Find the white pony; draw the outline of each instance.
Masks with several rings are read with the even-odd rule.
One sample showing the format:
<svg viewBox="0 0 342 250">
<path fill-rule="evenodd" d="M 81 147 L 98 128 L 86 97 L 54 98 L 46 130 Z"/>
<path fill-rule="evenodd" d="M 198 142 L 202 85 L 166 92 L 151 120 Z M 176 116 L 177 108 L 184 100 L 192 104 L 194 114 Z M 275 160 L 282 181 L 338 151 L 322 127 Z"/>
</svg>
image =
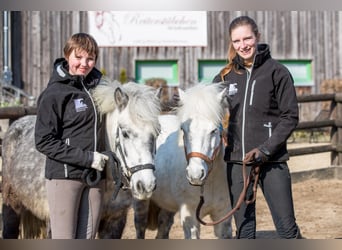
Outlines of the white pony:
<svg viewBox="0 0 342 250">
<path fill-rule="evenodd" d="M 155 161 L 157 185 L 150 200 L 149 218 L 148 225 L 146 220 L 136 220 L 136 229 L 140 231 L 139 235 L 143 238 L 146 228 L 155 229 L 152 218 L 158 215 L 159 222 L 157 238 L 168 238 L 168 234 L 173 221 L 173 215 L 178 211 L 186 239 L 200 239 L 200 224 L 196 216 L 196 211 L 202 194 L 204 198 L 204 203 L 199 216 L 202 220 L 207 214 L 213 222 L 219 220 L 227 214 L 231 209 L 226 173 L 226 165 L 224 161 L 224 148 L 220 126 L 228 104 L 226 97 L 226 90 L 221 84 L 198 84 L 184 91 L 180 90 L 180 106 L 177 111 L 177 115 L 166 115 L 160 116 L 161 132 L 157 140 L 157 149 Z M 213 225 L 215 234 L 218 238 L 232 238 L 231 217 L 221 223 Z M 159 211 L 163 211 L 164 218 L 154 212 L 155 205 Z M 147 205 L 148 201 L 142 201 Z"/>
<path fill-rule="evenodd" d="M 95 89 L 92 95 L 97 106 L 106 121 L 106 130 L 107 134 L 106 143 L 107 150 L 115 152 L 121 163 L 122 171 L 127 179 L 129 191 L 120 191 L 117 200 L 113 202 L 112 197 L 117 184 L 113 180 L 112 172 L 107 166 L 107 175 L 105 199 L 105 207 L 100 225 L 99 236 L 103 238 L 120 238 L 125 222 L 125 216 L 130 205 L 132 196 L 137 199 L 149 199 L 154 191 L 156 183 L 154 172 L 154 159 L 156 138 L 160 129 L 158 119 L 160 112 L 160 103 L 158 92 L 152 87 L 130 83 L 123 85 L 103 79 L 101 84 Z M 23 230 L 22 234 L 24 238 L 40 237 L 41 232 L 41 226 L 48 222 L 49 214 L 46 195 L 44 173 L 45 157 L 34 148 L 34 136 L 35 116 L 25 116 L 15 121 L 8 129 L 3 139 L 2 152 L 3 163 L 2 168 L 3 174 L 2 178 L 3 186 L 3 232 L 4 238 L 19 238 L 19 228 L 21 220 Z M 25 215 L 33 215 L 33 218 L 40 220 L 39 229 L 33 228 L 33 221 L 25 225 Z M 119 222 L 113 221 L 120 218 Z M 115 228 L 118 224 L 120 228 Z"/>
</svg>

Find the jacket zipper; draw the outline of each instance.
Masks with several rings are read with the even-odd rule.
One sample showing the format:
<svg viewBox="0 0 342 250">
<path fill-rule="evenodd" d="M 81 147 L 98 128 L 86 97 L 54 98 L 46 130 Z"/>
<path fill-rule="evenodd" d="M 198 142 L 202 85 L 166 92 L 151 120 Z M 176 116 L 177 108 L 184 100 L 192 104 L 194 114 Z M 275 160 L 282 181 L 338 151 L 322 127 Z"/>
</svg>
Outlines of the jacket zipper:
<svg viewBox="0 0 342 250">
<path fill-rule="evenodd" d="M 68 165 L 66 164 L 64 164 L 64 170 L 65 178 L 68 178 Z M 70 138 L 66 138 L 65 143 L 68 145 L 70 145 Z"/>
<path fill-rule="evenodd" d="M 242 151 L 242 160 L 244 159 L 246 154 L 245 141 L 245 136 L 246 118 L 246 112 L 247 98 L 248 94 L 249 82 L 251 78 L 252 75 L 253 65 L 250 70 L 246 69 L 247 78 L 246 81 L 245 95 L 243 100 L 242 119 L 242 133 L 241 137 L 242 143 L 241 141 Z M 253 84 L 255 84 L 255 80 L 254 79 Z M 254 92 L 254 88 L 253 86 L 253 90 Z M 252 101 L 254 100 L 250 100 L 250 102 Z M 253 93 L 252 91 L 251 96 Z M 253 64 L 254 66 L 254 61 Z"/>
<path fill-rule="evenodd" d="M 248 92 L 250 76 L 251 76 L 251 74 L 247 69 L 246 73 L 247 73 L 246 85 L 244 99 L 243 103 L 243 107 L 242 128 L 242 159 L 243 161 L 246 152 L 245 151 L 245 121 L 246 105 Z"/>
<path fill-rule="evenodd" d="M 251 92 L 249 105 L 252 106 L 253 103 L 254 91 L 256 80 L 253 80 L 251 88 Z"/>
<path fill-rule="evenodd" d="M 85 87 L 83 82 L 83 78 L 81 82 L 83 87 L 85 91 L 88 95 L 92 103 L 93 108 L 95 116 L 94 125 L 94 152 L 97 151 L 97 112 L 95 106 L 95 104 L 92 97 L 90 93 Z"/>
</svg>

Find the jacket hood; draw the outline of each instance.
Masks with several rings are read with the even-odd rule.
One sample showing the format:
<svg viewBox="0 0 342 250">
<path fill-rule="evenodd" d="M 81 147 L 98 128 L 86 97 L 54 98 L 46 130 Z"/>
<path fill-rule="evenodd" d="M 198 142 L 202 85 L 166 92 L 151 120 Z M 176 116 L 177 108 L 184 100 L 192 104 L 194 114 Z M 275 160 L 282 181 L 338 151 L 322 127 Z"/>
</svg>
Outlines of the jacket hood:
<svg viewBox="0 0 342 250">
<path fill-rule="evenodd" d="M 48 84 L 49 85 L 57 82 L 59 83 L 72 85 L 77 86 L 82 82 L 84 83 L 87 89 L 94 87 L 98 84 L 102 76 L 101 72 L 95 68 L 93 68 L 91 72 L 86 76 L 78 75 L 70 75 L 68 62 L 63 58 L 57 58 L 54 63 L 53 72 Z"/>
</svg>

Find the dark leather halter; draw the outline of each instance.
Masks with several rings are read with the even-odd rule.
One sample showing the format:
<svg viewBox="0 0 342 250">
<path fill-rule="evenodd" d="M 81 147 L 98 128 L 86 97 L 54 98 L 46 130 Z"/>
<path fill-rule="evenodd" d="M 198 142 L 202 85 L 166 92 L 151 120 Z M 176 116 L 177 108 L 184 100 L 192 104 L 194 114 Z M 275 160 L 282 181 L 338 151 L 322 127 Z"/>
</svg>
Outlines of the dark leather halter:
<svg viewBox="0 0 342 250">
<path fill-rule="evenodd" d="M 124 165 L 123 168 L 123 176 L 124 178 L 122 184 L 122 188 L 125 189 L 129 189 L 129 183 L 132 175 L 137 172 L 144 169 L 152 169 L 153 171 L 155 170 L 155 166 L 152 164 L 147 164 L 139 165 L 131 167 L 128 167 L 128 165 L 126 161 L 125 155 L 122 148 L 120 141 L 120 137 L 119 135 L 120 131 L 120 127 L 118 125 L 116 133 L 116 141 L 115 139 L 116 145 L 116 150 L 117 148 L 119 152 Z"/>
</svg>

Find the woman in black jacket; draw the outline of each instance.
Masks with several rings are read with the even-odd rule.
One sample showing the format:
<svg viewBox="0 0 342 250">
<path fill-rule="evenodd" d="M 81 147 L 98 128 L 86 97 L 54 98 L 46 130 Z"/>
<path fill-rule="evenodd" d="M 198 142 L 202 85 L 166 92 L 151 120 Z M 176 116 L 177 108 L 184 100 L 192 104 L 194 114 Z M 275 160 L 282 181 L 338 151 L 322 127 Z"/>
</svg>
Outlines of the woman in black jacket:
<svg viewBox="0 0 342 250">
<path fill-rule="evenodd" d="M 261 167 L 259 183 L 271 212 L 278 235 L 282 238 L 297 238 L 301 236 L 296 222 L 291 189 L 291 179 L 287 163 L 289 157 L 286 145 L 286 141 L 298 123 L 298 105 L 292 76 L 286 68 L 271 57 L 268 44 L 258 44 L 260 36 L 256 23 L 249 16 L 240 16 L 233 20 L 229 27 L 230 41 L 228 55 L 228 63 L 214 79 L 213 82 L 224 82 L 229 88 L 230 113 L 228 131 L 228 144 L 225 157 L 228 169 L 227 177 L 229 185 L 232 206 L 235 206 L 243 188 L 242 167 L 242 161 L 249 162 L 248 171 L 254 163 Z M 244 203 L 234 215 L 237 229 L 236 238 L 255 238 L 256 228 L 256 221 L 255 202 L 248 205 Z M 250 188 L 246 196 L 250 196 Z"/>
<path fill-rule="evenodd" d="M 39 96 L 35 132 L 35 142 L 37 150 L 46 155 L 45 173 L 48 203 L 49 207 L 52 238 L 57 239 L 91 238 L 95 238 L 99 222 L 104 190 L 104 174 L 103 169 L 108 156 L 98 153 L 104 150 L 103 128 L 89 90 L 97 86 L 102 75 L 95 67 L 98 54 L 98 47 L 96 42 L 89 34 L 79 33 L 71 36 L 64 46 L 64 58 L 60 58 L 55 61 L 53 72 L 47 87 Z M 96 186 L 89 186 L 84 180 L 84 175 L 91 169 L 101 172 L 101 180 Z"/>
</svg>

